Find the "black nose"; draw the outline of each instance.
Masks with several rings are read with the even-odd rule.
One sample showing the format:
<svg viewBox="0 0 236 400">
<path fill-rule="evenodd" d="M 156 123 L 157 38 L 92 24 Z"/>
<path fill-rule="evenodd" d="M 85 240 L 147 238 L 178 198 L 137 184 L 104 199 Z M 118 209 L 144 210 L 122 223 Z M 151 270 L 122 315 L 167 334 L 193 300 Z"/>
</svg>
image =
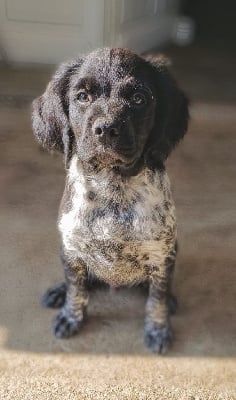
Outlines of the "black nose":
<svg viewBox="0 0 236 400">
<path fill-rule="evenodd" d="M 97 122 L 96 120 L 93 126 L 93 130 L 94 134 L 101 138 L 107 137 L 108 138 L 112 138 L 119 135 L 119 130 L 117 126 L 113 123 L 109 123 L 104 121 L 98 120 Z"/>
</svg>

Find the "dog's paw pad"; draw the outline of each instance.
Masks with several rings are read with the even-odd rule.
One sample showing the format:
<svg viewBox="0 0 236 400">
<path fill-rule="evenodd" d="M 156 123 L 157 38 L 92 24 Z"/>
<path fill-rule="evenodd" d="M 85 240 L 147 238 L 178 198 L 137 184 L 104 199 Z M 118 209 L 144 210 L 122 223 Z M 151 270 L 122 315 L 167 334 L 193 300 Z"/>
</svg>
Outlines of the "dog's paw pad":
<svg viewBox="0 0 236 400">
<path fill-rule="evenodd" d="M 61 284 L 56 285 L 48 289 L 42 297 L 41 302 L 41 303 L 44 307 L 55 308 L 60 308 L 64 305 L 66 297 L 66 287 L 65 283 L 61 283 Z"/>
<path fill-rule="evenodd" d="M 53 329 L 54 333 L 57 338 L 68 338 L 74 335 L 79 331 L 81 324 L 81 322 L 70 316 L 69 316 L 63 312 L 60 312 L 56 317 L 54 321 L 53 322 Z"/>
<path fill-rule="evenodd" d="M 173 339 L 173 335 L 171 329 L 168 327 L 158 327 L 154 326 L 151 328 L 146 329 L 145 334 L 145 343 L 146 345 L 152 352 L 161 354 L 165 354 L 171 345 Z"/>
</svg>

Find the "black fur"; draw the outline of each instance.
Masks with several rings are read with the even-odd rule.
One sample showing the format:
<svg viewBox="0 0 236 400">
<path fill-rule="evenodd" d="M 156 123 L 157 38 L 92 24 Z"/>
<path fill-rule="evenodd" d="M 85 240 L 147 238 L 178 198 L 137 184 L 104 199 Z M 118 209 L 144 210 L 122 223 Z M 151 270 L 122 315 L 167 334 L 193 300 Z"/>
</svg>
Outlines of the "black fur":
<svg viewBox="0 0 236 400">
<path fill-rule="evenodd" d="M 172 150 L 186 132 L 188 121 L 188 101 L 183 92 L 179 89 L 162 61 L 147 61 L 125 49 L 102 49 L 65 64 L 60 67 L 47 87 L 45 93 L 33 102 L 33 127 L 36 138 L 44 146 L 49 149 L 64 152 L 67 163 L 76 147 L 81 159 L 89 162 L 90 166 L 94 164 L 94 150 L 100 145 L 99 140 L 95 140 L 92 133 L 97 116 L 118 130 L 119 134 L 107 146 L 117 153 L 118 165 L 114 165 L 118 172 L 125 175 L 136 174 L 144 164 L 153 169 L 162 169 L 164 162 Z M 95 101 L 87 109 L 77 101 L 76 95 L 80 87 L 87 88 L 92 94 Z M 143 93 L 146 98 L 146 104 L 142 107 L 131 106 L 129 97 L 137 91 Z M 124 81 L 131 76 L 133 81 L 122 87 L 120 93 L 111 93 L 111 80 L 115 81 L 119 79 Z M 132 167 L 124 168 L 119 168 L 124 164 L 134 160 Z M 84 137 L 89 133 L 92 138 Z M 112 69 L 107 73 L 108 65 Z"/>
<path fill-rule="evenodd" d="M 167 157 L 186 132 L 188 121 L 188 101 L 171 76 L 162 60 L 146 60 L 125 49 L 106 49 L 96 50 L 88 55 L 62 65 L 58 70 L 47 87 L 45 93 L 33 102 L 33 127 L 36 138 L 46 148 L 64 153 L 65 162 L 68 169 L 65 189 L 60 209 L 59 224 L 63 246 L 63 261 L 66 284 L 60 284 L 48 290 L 42 300 L 44 306 L 62 308 L 53 323 L 53 330 L 56 337 L 63 338 L 77 334 L 85 317 L 91 277 L 114 287 L 146 283 L 149 289 L 144 329 L 146 345 L 154 352 L 165 353 L 173 338 L 169 317 L 176 312 L 177 302 L 171 291 L 171 283 L 177 250 L 174 206 L 169 183 L 164 164 Z"/>
<path fill-rule="evenodd" d="M 44 94 L 35 100 L 34 101 L 32 106 L 33 108 L 32 119 L 34 134 L 41 145 L 49 150 L 57 150 L 64 153 L 66 162 L 70 158 L 72 149 L 73 133 L 69 127 L 68 114 L 68 102 L 67 91 L 69 87 L 71 78 L 81 64 L 81 60 L 74 60 L 74 61 L 61 65 L 48 85 Z"/>
</svg>

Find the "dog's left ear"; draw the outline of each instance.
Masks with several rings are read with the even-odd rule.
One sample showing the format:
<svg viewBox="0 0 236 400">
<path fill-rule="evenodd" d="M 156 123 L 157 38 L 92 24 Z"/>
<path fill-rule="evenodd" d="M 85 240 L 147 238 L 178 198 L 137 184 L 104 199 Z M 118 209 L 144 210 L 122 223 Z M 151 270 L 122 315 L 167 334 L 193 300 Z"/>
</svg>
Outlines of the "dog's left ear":
<svg viewBox="0 0 236 400">
<path fill-rule="evenodd" d="M 188 106 L 188 100 L 183 92 L 178 87 L 175 81 L 170 74 L 167 67 L 170 63 L 165 58 L 161 57 L 155 59 L 146 59 L 152 68 L 153 84 L 156 102 L 155 119 L 154 125 L 147 142 L 146 149 L 146 163 L 153 167 L 160 165 L 162 165 L 178 142 L 183 138 L 187 130 L 189 117 Z"/>
</svg>

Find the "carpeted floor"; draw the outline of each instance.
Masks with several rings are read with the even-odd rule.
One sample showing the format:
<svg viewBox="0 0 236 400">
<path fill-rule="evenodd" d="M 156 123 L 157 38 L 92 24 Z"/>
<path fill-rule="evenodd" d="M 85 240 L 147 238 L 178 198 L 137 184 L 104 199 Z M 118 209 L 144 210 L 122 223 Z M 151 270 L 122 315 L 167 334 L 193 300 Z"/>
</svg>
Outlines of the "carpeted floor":
<svg viewBox="0 0 236 400">
<path fill-rule="evenodd" d="M 164 357 L 150 354 L 143 346 L 143 325 L 145 294 L 140 288 L 116 290 L 97 290 L 92 293 L 89 309 L 89 318 L 79 336 L 69 340 L 56 340 L 51 334 L 51 320 L 56 312 L 40 307 L 40 296 L 47 287 L 63 279 L 58 253 L 59 243 L 56 227 L 57 209 L 63 189 L 64 173 L 60 156 L 51 155 L 39 149 L 32 136 L 30 125 L 29 101 L 42 90 L 49 75 L 49 70 L 20 70 L 1 67 L 0 98 L 0 163 L 1 167 L 0 186 L 1 263 L 0 276 L 0 398 L 6 400 L 102 399 L 219 400 L 236 399 L 236 322 L 235 318 L 236 286 L 235 250 L 236 238 L 236 169 L 235 165 L 236 143 L 236 98 L 235 81 L 232 77 L 232 60 L 196 50 L 173 50 L 174 70 L 180 81 L 192 98 L 191 121 L 189 133 L 168 162 L 168 169 L 172 184 L 177 208 L 180 248 L 174 286 L 179 302 L 179 310 L 173 321 L 176 339 L 172 350 Z"/>
</svg>

